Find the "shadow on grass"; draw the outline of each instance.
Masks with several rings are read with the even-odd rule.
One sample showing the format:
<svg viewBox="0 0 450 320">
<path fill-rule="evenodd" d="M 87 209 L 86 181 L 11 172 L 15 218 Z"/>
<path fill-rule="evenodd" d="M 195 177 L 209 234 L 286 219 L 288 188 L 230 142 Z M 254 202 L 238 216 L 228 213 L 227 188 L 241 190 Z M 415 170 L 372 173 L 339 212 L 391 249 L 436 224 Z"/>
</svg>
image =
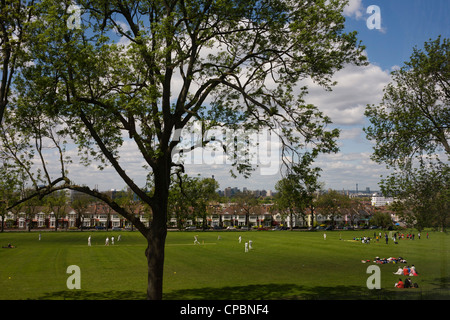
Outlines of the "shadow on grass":
<svg viewBox="0 0 450 320">
<path fill-rule="evenodd" d="M 165 295 L 165 299 L 172 300 L 184 299 L 199 300 L 205 300 L 209 299 L 218 300 L 231 300 L 235 299 L 252 300 L 415 300 L 428 299 L 420 289 L 406 289 L 402 291 L 384 290 L 370 290 L 366 288 L 358 286 L 323 286 L 309 287 L 291 284 L 268 284 L 264 285 L 252 285 L 236 287 L 209 288 L 178 290 Z M 440 295 L 435 295 L 430 299 L 436 299 Z M 446 299 L 450 298 L 447 292 Z"/>
<path fill-rule="evenodd" d="M 324 286 L 308 287 L 292 284 L 265 284 L 263 285 L 254 285 L 214 288 L 208 287 L 204 288 L 176 290 L 164 294 L 164 300 L 409 300 L 450 299 L 450 293 L 447 288 L 425 291 L 419 289 L 371 290 L 356 286 L 336 286 L 330 287 Z M 47 293 L 37 299 L 44 300 L 146 300 L 146 292 L 129 290 L 120 291 L 91 292 L 83 290 L 66 290 L 57 292 Z"/>
<path fill-rule="evenodd" d="M 117 291 L 115 290 L 99 292 L 92 292 L 84 290 L 63 290 L 65 291 L 50 292 L 45 294 L 36 300 L 146 300 L 146 292 L 135 291 L 131 290 Z"/>
</svg>

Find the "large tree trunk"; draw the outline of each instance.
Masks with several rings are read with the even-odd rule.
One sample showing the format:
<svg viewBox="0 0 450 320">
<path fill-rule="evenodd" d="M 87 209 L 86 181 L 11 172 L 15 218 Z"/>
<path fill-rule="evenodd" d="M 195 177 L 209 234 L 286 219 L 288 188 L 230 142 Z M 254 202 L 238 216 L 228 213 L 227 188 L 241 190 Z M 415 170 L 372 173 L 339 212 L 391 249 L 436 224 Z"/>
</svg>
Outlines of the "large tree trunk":
<svg viewBox="0 0 450 320">
<path fill-rule="evenodd" d="M 156 230 L 152 228 L 149 233 L 147 237 L 148 246 L 145 252 L 147 258 L 148 266 L 148 278 L 147 299 L 152 300 L 162 300 L 163 277 L 164 261 L 165 246 L 165 242 L 167 231 L 165 227 L 163 228 L 159 228 Z"/>
<path fill-rule="evenodd" d="M 146 236 L 148 244 L 148 246 L 145 252 L 148 264 L 148 278 L 147 299 L 152 300 L 162 300 L 163 276 L 165 248 L 165 243 L 167 232 L 167 219 L 168 201 L 170 178 L 170 161 L 160 161 L 160 170 L 155 170 L 155 189 L 154 198 L 155 202 L 151 206 L 153 215 L 149 230 Z"/>
</svg>

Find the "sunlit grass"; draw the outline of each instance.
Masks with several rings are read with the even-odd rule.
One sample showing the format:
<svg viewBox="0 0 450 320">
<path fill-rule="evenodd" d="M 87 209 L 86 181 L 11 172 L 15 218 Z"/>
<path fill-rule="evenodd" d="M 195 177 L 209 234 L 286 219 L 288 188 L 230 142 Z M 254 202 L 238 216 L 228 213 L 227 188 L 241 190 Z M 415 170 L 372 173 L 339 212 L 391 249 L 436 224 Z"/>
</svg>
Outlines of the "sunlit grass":
<svg viewBox="0 0 450 320">
<path fill-rule="evenodd" d="M 402 240 L 396 246 L 392 241 L 386 245 L 384 240 L 367 244 L 350 241 L 354 237 L 363 235 L 372 236 L 373 230 L 327 232 L 327 240 L 323 239 L 323 232 L 278 231 L 220 232 L 169 232 L 167 237 L 164 279 L 164 299 L 380 299 L 405 299 L 450 298 L 449 287 L 448 261 L 450 246 L 450 235 L 430 231 L 430 239 Z M 28 232 L 5 232 L 0 234 L 0 242 L 2 246 L 12 243 L 17 248 L 0 250 L 0 299 L 145 299 L 147 285 L 147 265 L 145 256 L 146 240 L 137 232 L 41 232 L 42 238 L 38 241 L 38 231 Z M 376 257 L 404 257 L 410 265 L 414 263 L 420 275 L 412 280 L 419 283 L 419 288 L 402 291 L 393 287 L 399 277 L 392 274 L 399 266 L 392 264 L 380 265 L 381 275 L 381 290 L 369 290 L 365 284 L 369 275 L 366 268 L 374 263 L 363 264 L 360 260 L 372 260 Z M 68 265 L 79 265 L 81 272 L 81 290 L 69 290 L 65 284 L 69 276 L 66 272 Z M 115 245 L 105 246 L 105 237 L 115 236 Z M 244 252 L 244 242 L 253 241 L 253 249 Z M 88 235 L 92 235 L 92 246 L 88 248 L 87 241 Z M 200 245 L 194 245 L 194 235 L 198 235 Z M 240 234 L 243 242 L 237 241 Z M 119 233 L 122 239 L 117 241 Z"/>
</svg>

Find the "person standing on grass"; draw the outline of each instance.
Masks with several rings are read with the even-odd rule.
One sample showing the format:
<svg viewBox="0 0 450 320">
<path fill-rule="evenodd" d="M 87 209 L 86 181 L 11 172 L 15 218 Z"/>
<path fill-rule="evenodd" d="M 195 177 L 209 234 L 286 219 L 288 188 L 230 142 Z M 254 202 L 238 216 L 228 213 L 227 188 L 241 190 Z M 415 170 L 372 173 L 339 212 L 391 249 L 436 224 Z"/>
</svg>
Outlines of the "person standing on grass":
<svg viewBox="0 0 450 320">
<path fill-rule="evenodd" d="M 323 234 L 324 240 L 326 240 L 326 233 Z"/>
<path fill-rule="evenodd" d="M 88 239 L 88 246 L 91 246 L 91 236 L 89 236 Z"/>
<path fill-rule="evenodd" d="M 105 246 L 109 246 L 109 238 L 107 237 L 105 242 Z"/>
<path fill-rule="evenodd" d="M 114 245 L 114 235 L 113 237 L 112 235 L 111 240 L 112 245 Z"/>
<path fill-rule="evenodd" d="M 248 242 L 245 242 L 245 252 L 248 252 Z"/>
</svg>

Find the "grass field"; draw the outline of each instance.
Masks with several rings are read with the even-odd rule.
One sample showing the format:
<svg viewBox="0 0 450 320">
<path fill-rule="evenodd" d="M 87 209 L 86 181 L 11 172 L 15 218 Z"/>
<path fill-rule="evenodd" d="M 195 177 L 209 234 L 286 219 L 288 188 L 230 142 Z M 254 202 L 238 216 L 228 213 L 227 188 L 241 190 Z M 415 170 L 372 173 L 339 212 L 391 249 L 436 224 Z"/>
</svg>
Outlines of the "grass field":
<svg viewBox="0 0 450 320">
<path fill-rule="evenodd" d="M 326 241 L 322 232 L 277 231 L 219 232 L 169 232 L 167 238 L 164 280 L 164 300 L 213 300 L 298 299 L 450 299 L 450 278 L 448 260 L 450 253 L 450 234 L 431 232 L 429 239 L 422 235 L 422 239 L 402 240 L 396 245 L 391 241 L 386 245 L 384 240 L 367 244 L 351 241 L 355 236 L 373 236 L 373 230 L 358 231 L 328 231 Z M 5 232 L 0 234 L 0 244 L 4 246 L 11 242 L 17 248 L 0 250 L 0 300 L 49 299 L 145 299 L 147 283 L 147 268 L 145 255 L 146 241 L 138 232 L 107 232 L 103 231 L 65 232 L 41 232 L 42 238 L 38 241 L 38 231 L 26 232 Z M 377 256 L 381 258 L 402 257 L 415 266 L 420 275 L 412 279 L 419 284 L 419 289 L 398 289 L 393 287 L 399 276 L 392 274 L 398 269 L 398 264 L 384 264 L 379 266 L 381 271 L 381 290 L 368 290 L 366 282 L 371 275 L 367 273 L 367 268 L 374 263 L 362 263 L 361 260 L 373 260 Z M 79 265 L 81 273 L 81 289 L 68 290 L 66 282 L 70 274 L 66 273 L 69 265 Z M 115 245 L 105 246 L 105 238 L 113 235 L 116 239 Z M 253 249 L 244 253 L 244 242 L 252 239 Z M 87 241 L 88 235 L 92 235 L 92 246 L 88 248 Z M 194 245 L 194 235 L 198 235 L 200 245 Z M 120 233 L 122 241 L 116 242 Z M 237 242 L 240 234 L 243 242 Z"/>
</svg>

